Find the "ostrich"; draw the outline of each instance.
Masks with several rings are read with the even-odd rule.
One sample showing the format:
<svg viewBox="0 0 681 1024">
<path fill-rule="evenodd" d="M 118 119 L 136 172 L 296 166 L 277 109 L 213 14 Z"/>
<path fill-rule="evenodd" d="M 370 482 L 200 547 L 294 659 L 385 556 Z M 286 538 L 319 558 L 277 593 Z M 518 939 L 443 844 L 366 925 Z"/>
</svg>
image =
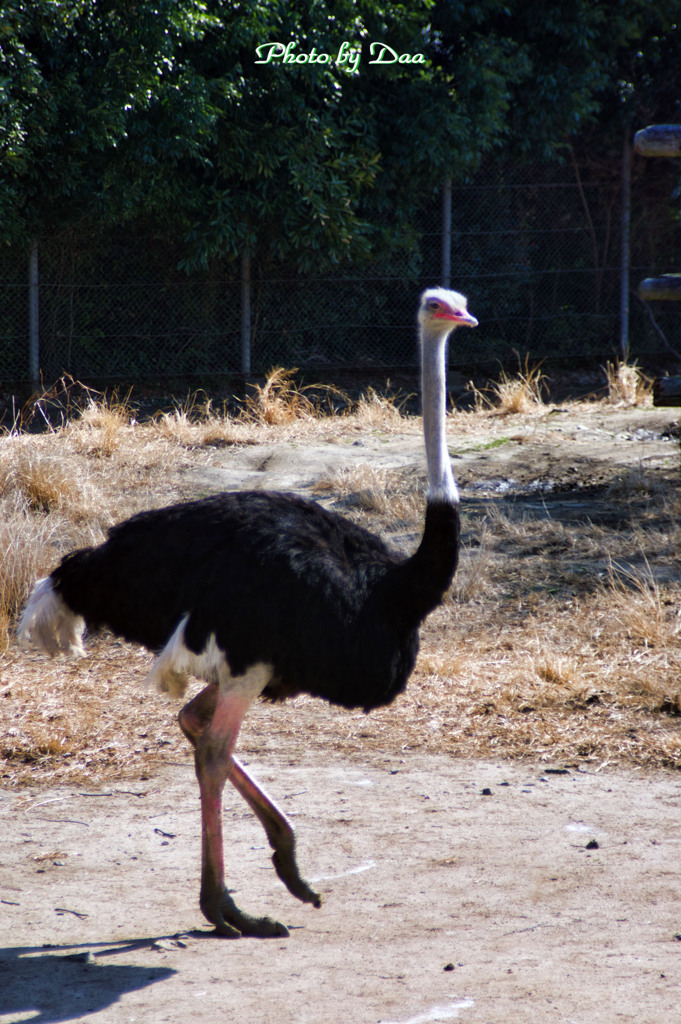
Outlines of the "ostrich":
<svg viewBox="0 0 681 1024">
<path fill-rule="evenodd" d="M 462 294 L 434 287 L 422 293 L 418 315 L 421 350 L 423 421 L 429 485 L 423 536 L 415 553 L 406 560 L 367 530 L 294 494 L 260 491 L 227 493 L 138 514 L 110 529 L 106 542 L 68 554 L 47 578 L 37 581 L 21 619 L 18 632 L 52 654 L 84 655 L 81 639 L 85 625 L 106 628 L 157 653 L 148 678 L 162 690 L 181 697 L 190 674 L 208 684 L 179 711 L 179 726 L 193 747 L 202 818 L 201 912 L 221 936 L 287 936 L 289 930 L 275 919 L 252 916 L 237 907 L 224 882 L 222 792 L 228 779 L 261 821 L 272 849 L 275 871 L 294 896 L 319 908 L 321 899 L 300 875 L 296 862 L 294 833 L 287 819 L 232 754 L 239 729 L 251 702 L 258 696 L 276 701 L 304 692 L 348 708 L 370 709 L 390 703 L 404 688 L 416 660 L 419 624 L 440 602 L 456 570 L 459 541 L 459 498 L 446 445 L 446 342 L 455 327 L 477 325 Z"/>
</svg>

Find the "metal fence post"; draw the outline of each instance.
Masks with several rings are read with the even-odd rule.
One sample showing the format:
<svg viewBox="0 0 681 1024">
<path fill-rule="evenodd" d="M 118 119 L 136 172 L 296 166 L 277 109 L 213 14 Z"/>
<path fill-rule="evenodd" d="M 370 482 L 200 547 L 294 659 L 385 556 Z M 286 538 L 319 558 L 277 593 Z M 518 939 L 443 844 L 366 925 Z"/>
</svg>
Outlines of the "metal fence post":
<svg viewBox="0 0 681 1024">
<path fill-rule="evenodd" d="M 250 253 L 247 248 L 242 254 L 241 265 L 241 369 L 244 374 L 250 374 L 251 370 L 251 264 Z"/>
<path fill-rule="evenodd" d="M 623 362 L 627 361 L 629 354 L 629 301 L 630 279 L 630 232 L 631 210 L 631 150 L 627 126 L 624 135 L 622 162 L 622 202 L 621 225 L 621 265 L 620 288 L 620 357 Z"/>
<path fill-rule="evenodd" d="M 449 178 L 443 182 L 442 189 L 442 286 L 447 289 L 450 288 L 451 276 L 451 200 L 452 180 Z"/>
<path fill-rule="evenodd" d="M 29 374 L 32 386 L 36 389 L 39 385 L 40 375 L 39 315 L 39 250 L 38 243 L 34 241 L 31 245 L 29 256 L 29 270 L 28 274 L 29 284 Z"/>
</svg>

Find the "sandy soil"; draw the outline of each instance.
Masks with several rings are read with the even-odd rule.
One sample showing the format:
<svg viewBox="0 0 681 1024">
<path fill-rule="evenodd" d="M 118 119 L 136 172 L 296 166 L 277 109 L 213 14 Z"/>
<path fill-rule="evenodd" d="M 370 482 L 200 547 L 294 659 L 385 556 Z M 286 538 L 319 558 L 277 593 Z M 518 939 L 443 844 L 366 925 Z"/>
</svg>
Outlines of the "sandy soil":
<svg viewBox="0 0 681 1024">
<path fill-rule="evenodd" d="M 299 838 L 300 865 L 324 896 L 321 910 L 297 904 L 276 880 L 260 826 L 229 792 L 226 817 L 228 877 L 243 908 L 276 915 L 292 929 L 288 940 L 216 940 L 198 911 L 199 803 L 189 753 L 145 781 L 123 781 L 103 787 L 0 790 L 0 1024 L 84 1020 L 100 1023 L 228 1020 L 237 1024 L 409 1024 L 456 1020 L 494 1024 L 557 1022 L 674 1021 L 681 1015 L 681 896 L 679 891 L 681 779 L 677 773 L 484 762 L 402 750 L 399 734 L 387 735 L 384 750 L 372 745 L 363 760 L 315 743 L 315 705 L 303 708 L 309 741 L 269 734 L 256 754 L 251 731 L 245 760 L 293 819 Z M 540 420 L 490 421 L 483 436 L 451 438 L 456 469 L 469 505 L 512 492 L 531 507 L 567 521 L 577 516 L 606 521 L 617 512 L 588 489 L 642 467 L 677 473 L 677 451 L 664 432 L 676 418 L 673 410 L 601 411 L 596 406 L 577 417 L 566 408 Z M 306 493 L 329 470 L 362 462 L 423 472 L 422 438 L 413 430 L 402 436 L 375 434 L 352 441 L 248 447 L 186 472 L 186 492 L 229 486 L 295 487 Z"/>
<path fill-rule="evenodd" d="M 242 906 L 279 916 L 292 930 L 288 940 L 213 939 L 197 908 L 198 807 L 190 763 L 171 768 L 150 782 L 91 791 L 55 790 L 4 795 L 0 808 L 4 837 L 2 905 L 4 944 L 0 966 L 1 1021 L 228 1021 L 268 1024 L 461 1021 L 520 1024 L 532 1019 L 561 1022 L 674 1021 L 681 1005 L 681 899 L 679 892 L 681 778 L 620 772 L 552 774 L 545 769 L 483 763 L 456 763 L 439 757 L 387 757 L 361 768 L 339 758 L 319 764 L 313 752 L 291 767 L 285 755 L 250 767 L 282 800 L 298 830 L 301 864 L 325 897 L 321 910 L 296 904 L 275 878 L 258 824 L 232 799 L 226 817 L 231 881 Z"/>
</svg>

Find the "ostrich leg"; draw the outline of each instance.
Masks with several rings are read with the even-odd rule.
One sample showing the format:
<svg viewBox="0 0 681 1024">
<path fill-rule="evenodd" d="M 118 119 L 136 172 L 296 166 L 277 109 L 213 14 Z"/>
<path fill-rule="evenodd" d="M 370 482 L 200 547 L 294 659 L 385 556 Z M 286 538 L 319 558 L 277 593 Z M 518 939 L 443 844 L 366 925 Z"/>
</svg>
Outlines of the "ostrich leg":
<svg viewBox="0 0 681 1024">
<path fill-rule="evenodd" d="M 179 716 L 180 728 L 195 748 L 195 767 L 200 791 L 202 819 L 202 855 L 200 905 L 203 915 L 214 924 L 218 935 L 235 939 L 242 935 L 265 937 L 283 937 L 289 934 L 287 928 L 279 922 L 267 917 L 257 918 L 240 910 L 225 887 L 222 821 L 222 791 L 232 768 L 231 754 L 244 716 L 251 702 L 251 698 L 235 691 L 223 691 L 216 685 L 209 685 L 182 709 Z"/>
<path fill-rule="evenodd" d="M 291 893 L 303 902 L 309 902 L 319 909 L 321 905 L 321 897 L 313 891 L 300 875 L 295 856 L 295 835 L 292 827 L 282 812 L 248 773 L 233 755 L 232 764 L 228 779 L 249 805 L 264 827 L 270 845 L 274 852 L 272 859 L 276 872 Z"/>
</svg>

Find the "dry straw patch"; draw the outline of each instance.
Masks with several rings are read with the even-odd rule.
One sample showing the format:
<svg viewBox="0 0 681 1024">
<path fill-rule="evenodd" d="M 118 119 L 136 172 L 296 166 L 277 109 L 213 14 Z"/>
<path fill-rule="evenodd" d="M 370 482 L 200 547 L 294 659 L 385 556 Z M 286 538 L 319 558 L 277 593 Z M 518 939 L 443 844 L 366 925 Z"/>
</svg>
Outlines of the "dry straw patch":
<svg viewBox="0 0 681 1024">
<path fill-rule="evenodd" d="M 633 484 L 625 478 L 601 489 L 599 501 L 615 510 L 618 527 L 532 515 L 504 501 L 464 502 L 462 562 L 449 597 L 425 624 L 417 668 L 407 691 L 390 707 L 365 716 L 302 697 L 281 707 L 257 706 L 246 721 L 240 749 L 263 757 L 269 744 L 286 744 L 293 757 L 335 749 L 362 760 L 404 755 L 419 748 L 465 757 L 530 758 L 553 765 L 578 764 L 597 770 L 610 765 L 681 768 L 681 657 L 679 649 L 681 586 L 678 582 L 680 492 L 649 468 Z M 97 540 L 106 524 L 145 507 L 192 496 L 185 472 L 221 456 L 220 447 L 296 438 L 313 440 L 371 432 L 412 435 L 421 428 L 418 417 L 405 417 L 392 399 L 370 394 L 354 408 L 332 417 L 323 401 L 316 413 L 295 398 L 299 413 L 269 423 L 271 403 L 285 402 L 286 379 L 274 378 L 257 414 L 231 417 L 205 405 L 188 405 L 144 423 L 88 404 L 51 433 L 0 438 L 0 648 L 34 578 L 50 570 L 64 550 Z M 177 705 L 139 688 L 151 661 L 147 653 L 103 636 L 90 639 L 86 662 L 50 661 L 11 646 L 0 654 L 0 772 L 8 786 L 41 781 L 86 782 L 152 774 L 164 760 L 191 759 L 175 723 Z M 368 464 L 329 476 L 319 483 L 319 499 L 403 545 L 414 546 L 423 522 L 423 481 L 415 472 L 382 470 Z M 450 424 L 460 435 L 490 432 L 497 413 L 487 405 L 481 412 L 451 414 Z"/>
<path fill-rule="evenodd" d="M 243 414 L 246 419 L 253 422 L 270 425 L 279 425 L 299 419 L 309 419 L 315 416 L 314 404 L 301 388 L 295 383 L 294 376 L 297 372 L 297 368 L 288 370 L 278 366 L 272 370 L 263 385 L 253 384 L 253 393 L 243 401 Z"/>
<path fill-rule="evenodd" d="M 242 421 L 237 420 L 225 413 L 219 414 L 213 410 L 210 401 L 198 407 L 192 397 L 184 406 L 180 406 L 171 412 L 160 413 L 154 419 L 152 429 L 159 438 L 193 449 L 203 446 L 216 448 L 256 443 L 252 426 Z"/>
<path fill-rule="evenodd" d="M 650 405 L 652 401 L 653 380 L 645 375 L 637 364 L 624 361 L 607 361 L 604 368 L 607 390 L 607 401 L 615 405 L 629 405 L 633 406 Z"/>
<path fill-rule="evenodd" d="M 313 493 L 319 497 L 332 498 L 333 507 L 354 518 L 366 522 L 367 516 L 380 518 L 382 530 L 401 530 L 407 528 L 418 528 L 421 524 L 425 508 L 423 484 L 411 474 L 399 471 L 376 468 L 366 463 L 350 469 L 340 469 L 322 476 L 313 487 Z"/>
<path fill-rule="evenodd" d="M 47 456 L 31 447 L 23 448 L 18 438 L 6 439 L 7 448 L 0 453 L 0 651 L 9 646 L 10 626 L 24 602 L 35 579 L 50 571 L 60 552 L 74 546 L 97 542 L 102 538 L 102 494 L 91 481 L 75 475 L 67 459 Z"/>
<path fill-rule="evenodd" d="M 607 582 L 601 586 L 615 629 L 623 630 L 627 638 L 645 650 L 672 651 L 677 648 L 681 631 L 681 608 L 655 579 L 649 563 L 645 558 L 643 569 L 633 568 L 611 561 L 608 566 Z"/>
<path fill-rule="evenodd" d="M 186 755 L 186 744 L 176 727 L 174 706 L 159 696 L 147 695 L 141 685 L 151 659 L 147 653 L 110 639 L 94 638 L 89 645 L 89 658 L 75 663 L 62 658 L 47 660 L 29 652 L 23 655 L 21 670 L 0 676 L 0 700 L 4 703 L 3 729 L 0 738 L 0 755 L 4 761 L 4 782 L 45 782 L 79 783 L 135 776 L 145 777 L 156 766 L 159 753 L 176 757 Z"/>
<path fill-rule="evenodd" d="M 0 568 L 0 652 L 9 647 L 11 623 L 25 602 L 34 581 L 45 573 L 52 560 L 51 548 L 58 525 L 53 518 L 31 516 L 25 507 L 0 498 L 0 550 L 2 557 Z"/>
<path fill-rule="evenodd" d="M 541 365 L 529 366 L 529 356 L 522 362 L 518 356 L 519 370 L 514 374 L 509 374 L 502 368 L 497 380 L 490 382 L 484 389 L 479 389 L 470 381 L 467 389 L 473 394 L 475 410 L 481 412 L 487 409 L 498 415 L 521 414 L 529 414 L 546 411 L 545 399 L 548 391 L 548 379 L 541 369 Z"/>
<path fill-rule="evenodd" d="M 359 399 L 351 411 L 351 415 L 354 425 L 362 429 L 378 429 L 386 431 L 404 428 L 403 408 L 412 396 L 389 393 L 383 396 L 370 387 Z"/>
<path fill-rule="evenodd" d="M 89 454 L 110 457 L 120 446 L 125 428 L 134 423 L 134 413 L 125 401 L 121 401 L 116 397 L 112 399 L 102 398 L 97 399 L 90 395 L 84 407 L 68 424 L 68 428 L 76 444 Z"/>
<path fill-rule="evenodd" d="M 335 387 L 321 384 L 303 385 L 296 383 L 295 376 L 298 372 L 297 368 L 287 369 L 276 367 L 269 372 L 264 384 L 251 384 L 251 393 L 241 403 L 241 417 L 248 422 L 271 426 L 280 426 L 303 420 L 314 420 L 333 411 L 333 399 L 347 403 L 347 397 Z"/>
<path fill-rule="evenodd" d="M 72 466 L 61 456 L 54 457 L 46 456 L 30 448 L 13 452 L 11 457 L 4 457 L 0 462 L 0 496 L 15 492 L 21 494 L 30 510 L 40 513 L 65 512 L 74 520 L 91 518 L 99 508 L 99 496 L 97 489 L 86 476 L 74 473 Z"/>
</svg>

